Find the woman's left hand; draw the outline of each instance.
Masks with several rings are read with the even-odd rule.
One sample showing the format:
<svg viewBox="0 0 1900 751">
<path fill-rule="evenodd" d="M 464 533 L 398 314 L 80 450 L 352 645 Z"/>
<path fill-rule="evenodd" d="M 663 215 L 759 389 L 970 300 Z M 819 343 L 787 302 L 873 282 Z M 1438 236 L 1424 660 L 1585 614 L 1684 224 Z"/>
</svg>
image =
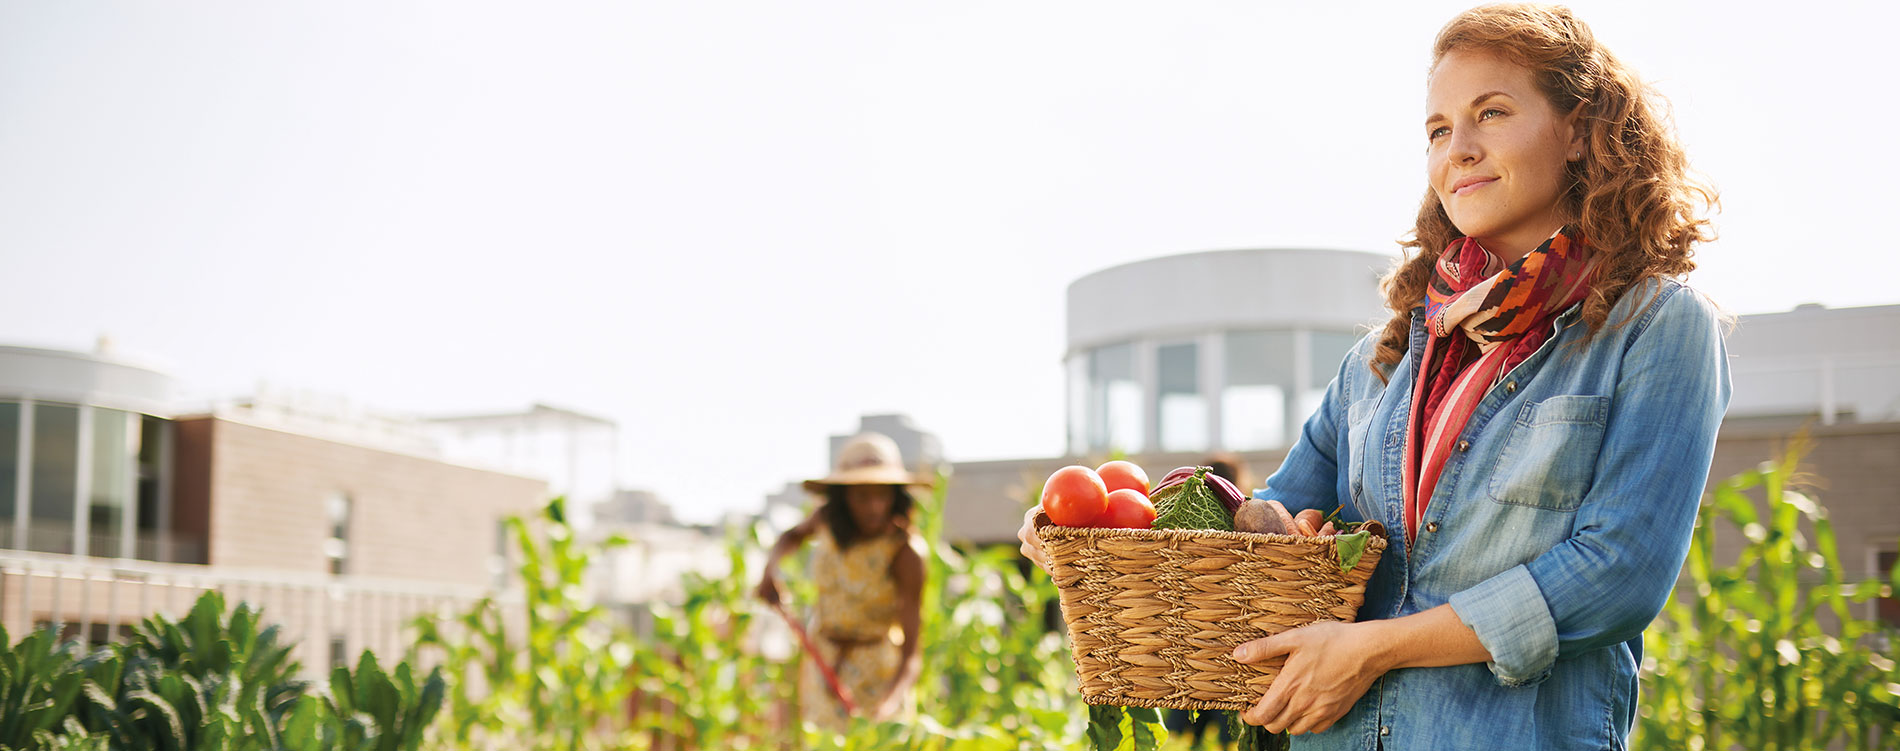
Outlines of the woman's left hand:
<svg viewBox="0 0 1900 751">
<path fill-rule="evenodd" d="M 1368 638 L 1367 630 L 1378 622 L 1353 623 L 1319 622 L 1240 645 L 1233 654 L 1238 662 L 1252 664 L 1285 654 L 1287 661 L 1256 706 L 1241 713 L 1241 720 L 1274 732 L 1297 734 L 1325 731 L 1346 714 L 1388 667 L 1381 662 L 1376 640 Z"/>
</svg>

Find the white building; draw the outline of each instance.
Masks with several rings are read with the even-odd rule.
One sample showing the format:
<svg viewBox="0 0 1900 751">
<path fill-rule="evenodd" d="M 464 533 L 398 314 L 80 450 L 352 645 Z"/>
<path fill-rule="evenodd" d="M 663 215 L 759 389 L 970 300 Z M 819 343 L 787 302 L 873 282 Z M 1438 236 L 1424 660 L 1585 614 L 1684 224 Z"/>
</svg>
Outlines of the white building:
<svg viewBox="0 0 1900 751">
<path fill-rule="evenodd" d="M 618 427 L 613 421 L 571 410 L 536 403 L 528 411 L 429 418 L 426 423 L 445 459 L 547 480 L 551 493 L 566 496 L 572 523 L 579 528 L 590 527 L 595 506 L 612 501 L 618 489 L 616 470 L 618 445 Z"/>
<path fill-rule="evenodd" d="M 1393 262 L 1392 256 L 1356 251 L 1297 249 L 1252 249 L 1189 253 L 1134 262 L 1087 274 L 1070 285 L 1067 299 L 1068 447 L 1071 454 L 1273 450 L 1286 445 L 1315 406 L 1345 353 L 1383 315 L 1377 281 Z"/>
<path fill-rule="evenodd" d="M 1780 417 L 1793 420 L 1816 419 L 1820 424 L 1900 422 L 1900 304 L 1832 309 L 1809 303 L 1786 312 L 1744 315 L 1726 339 L 1731 356 L 1734 395 L 1728 415 L 1730 420 Z"/>
</svg>

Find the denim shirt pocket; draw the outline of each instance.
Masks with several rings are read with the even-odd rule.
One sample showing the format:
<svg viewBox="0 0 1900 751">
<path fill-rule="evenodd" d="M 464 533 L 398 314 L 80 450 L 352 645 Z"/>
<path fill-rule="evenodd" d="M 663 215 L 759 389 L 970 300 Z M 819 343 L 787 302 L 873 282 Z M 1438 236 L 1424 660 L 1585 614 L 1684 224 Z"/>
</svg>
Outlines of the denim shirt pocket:
<svg viewBox="0 0 1900 751">
<path fill-rule="evenodd" d="M 1610 400 L 1607 396 L 1563 395 L 1522 406 L 1503 447 L 1490 467 L 1488 493 L 1494 502 L 1571 512 L 1578 508 L 1593 479 L 1608 416 Z"/>
</svg>

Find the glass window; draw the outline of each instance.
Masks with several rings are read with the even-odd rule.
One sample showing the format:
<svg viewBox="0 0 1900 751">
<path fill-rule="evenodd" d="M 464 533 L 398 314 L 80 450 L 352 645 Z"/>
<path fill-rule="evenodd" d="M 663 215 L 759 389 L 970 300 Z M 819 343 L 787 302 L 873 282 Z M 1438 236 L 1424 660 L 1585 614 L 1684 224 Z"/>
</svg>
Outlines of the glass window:
<svg viewBox="0 0 1900 751">
<path fill-rule="evenodd" d="M 127 507 L 130 501 L 137 434 L 129 430 L 129 415 L 122 411 L 100 408 L 92 408 L 91 480 L 89 488 L 88 555 L 118 558 Z"/>
<path fill-rule="evenodd" d="M 1089 451 L 1088 415 L 1089 395 L 1089 365 L 1091 358 L 1087 353 L 1079 353 L 1069 358 L 1067 365 L 1067 397 L 1068 443 L 1069 451 L 1074 454 L 1083 454 Z"/>
<path fill-rule="evenodd" d="M 347 568 L 348 554 L 348 533 L 352 508 L 350 496 L 339 492 L 333 494 L 326 499 L 326 514 L 328 521 L 330 535 L 324 546 L 332 574 L 344 574 Z"/>
<path fill-rule="evenodd" d="M 21 404 L 17 402 L 0 402 L 0 548 L 10 547 L 13 543 L 12 533 L 16 511 L 15 494 L 18 476 L 18 460 L 20 417 Z"/>
<path fill-rule="evenodd" d="M 1181 343 L 1157 347 L 1157 421 L 1161 451 L 1202 451 L 1207 449 L 1207 404 L 1201 393 L 1199 381 L 1198 346 L 1194 343 Z"/>
<path fill-rule="evenodd" d="M 1258 450 L 1276 447 L 1286 443 L 1286 391 L 1277 385 L 1252 385 L 1248 386 L 1230 386 L 1223 390 L 1222 446 L 1230 450 Z"/>
<path fill-rule="evenodd" d="M 1876 608 L 1878 620 L 1889 626 L 1900 627 L 1900 600 L 1895 597 L 1879 598 Z M 1878 579 L 1887 579 L 1900 559 L 1900 552 L 1890 550 L 1878 552 L 1876 560 L 1877 566 L 1875 574 Z"/>
<path fill-rule="evenodd" d="M 140 532 L 153 532 L 166 528 L 160 519 L 159 498 L 160 482 L 165 471 L 162 465 L 162 443 L 165 439 L 168 421 L 158 417 L 142 416 L 140 422 L 140 435 L 137 446 L 137 478 L 136 501 L 138 508 L 137 525 Z"/>
<path fill-rule="evenodd" d="M 1289 435 L 1289 411 L 1287 401 L 1294 388 L 1294 333 L 1287 331 L 1238 331 L 1225 334 L 1225 380 L 1220 396 L 1222 448 L 1230 450 L 1261 450 L 1285 445 Z"/>
<path fill-rule="evenodd" d="M 170 421 L 150 416 L 140 416 L 136 463 L 136 482 L 134 502 L 137 506 L 135 538 L 137 549 L 128 556 L 145 560 L 161 560 L 160 535 L 171 535 L 170 520 L 165 518 L 167 509 L 161 502 L 160 496 L 164 481 L 170 470 L 165 464 L 166 444 L 170 436 Z"/>
<path fill-rule="evenodd" d="M 506 590 L 510 573 L 509 547 L 510 529 L 506 520 L 496 520 L 495 527 L 494 547 L 490 563 L 493 588 L 498 591 Z"/>
<path fill-rule="evenodd" d="M 1357 335 L 1317 331 L 1309 333 L 1309 369 L 1307 387 L 1299 396 L 1292 415 L 1293 420 L 1288 431 L 1298 431 L 1319 408 L 1324 399 L 1325 390 L 1336 376 L 1341 363 L 1358 339 Z"/>
<path fill-rule="evenodd" d="M 28 550 L 55 553 L 72 553 L 74 549 L 73 523 L 75 514 L 78 444 L 78 409 L 75 405 L 36 403 L 33 407 L 33 459 L 31 471 L 31 525 L 28 536 Z"/>
<path fill-rule="evenodd" d="M 1310 333 L 1310 377 L 1309 382 L 1314 388 L 1322 390 L 1334 379 L 1343 360 L 1360 338 L 1358 334 L 1315 331 Z"/>
<path fill-rule="evenodd" d="M 1142 396 L 1140 386 L 1135 376 L 1133 344 L 1120 344 L 1098 348 L 1090 353 L 1088 420 L 1089 449 L 1137 452 L 1142 449 Z"/>
</svg>

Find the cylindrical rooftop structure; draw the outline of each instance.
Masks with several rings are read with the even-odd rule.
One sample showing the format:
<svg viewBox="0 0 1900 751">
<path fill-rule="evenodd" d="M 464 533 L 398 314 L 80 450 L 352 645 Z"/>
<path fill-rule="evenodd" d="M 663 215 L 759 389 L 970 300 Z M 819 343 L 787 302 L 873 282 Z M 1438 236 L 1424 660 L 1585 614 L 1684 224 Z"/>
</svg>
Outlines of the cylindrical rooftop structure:
<svg viewBox="0 0 1900 751">
<path fill-rule="evenodd" d="M 181 392 L 178 382 L 170 376 L 153 370 L 114 360 L 103 354 L 0 345 L 0 399 L 15 400 L 25 399 L 76 404 L 86 404 L 168 418 L 174 415 Z"/>
<path fill-rule="evenodd" d="M 1077 453 L 1270 449 L 1285 445 L 1314 407 L 1350 346 L 1384 315 L 1378 281 L 1394 262 L 1393 256 L 1360 251 L 1309 249 L 1248 249 L 1198 252 L 1144 260 L 1104 269 L 1075 280 L 1068 289 L 1066 366 L 1069 374 L 1069 451 Z"/>
</svg>

